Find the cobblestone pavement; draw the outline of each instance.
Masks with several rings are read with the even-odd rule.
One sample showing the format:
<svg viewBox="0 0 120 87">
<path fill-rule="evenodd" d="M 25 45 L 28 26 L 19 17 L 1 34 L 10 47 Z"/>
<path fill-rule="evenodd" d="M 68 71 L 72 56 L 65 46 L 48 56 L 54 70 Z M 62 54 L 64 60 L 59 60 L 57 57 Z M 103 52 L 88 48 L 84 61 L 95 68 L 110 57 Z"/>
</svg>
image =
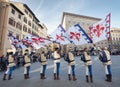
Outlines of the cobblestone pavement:
<svg viewBox="0 0 120 87">
<path fill-rule="evenodd" d="M 46 74 L 47 79 L 43 80 L 40 79 L 40 72 L 39 74 L 40 68 L 40 64 L 39 62 L 35 63 L 32 64 L 31 68 L 30 77 L 32 78 L 25 80 L 24 81 L 23 72 L 23 67 L 19 68 L 20 69 L 15 69 L 13 73 L 13 79 L 9 81 L 10 80 L 3 81 L 2 79 L 4 72 L 0 72 L 0 87 L 120 87 L 120 56 L 111 56 L 112 62 L 113 63 L 112 65 L 113 81 L 110 83 L 105 81 L 105 73 L 104 68 L 102 64 L 98 59 L 97 56 L 92 56 L 93 66 L 93 78 L 94 82 L 92 83 L 86 83 L 85 74 L 85 70 L 84 65 L 82 61 L 80 61 L 80 57 L 76 57 L 75 59 L 76 63 L 76 73 L 77 81 L 69 81 L 67 75 L 67 63 L 62 59 L 61 58 L 60 75 L 60 80 L 55 81 L 54 79 L 53 81 L 53 60 L 48 60 L 48 64 Z"/>
</svg>

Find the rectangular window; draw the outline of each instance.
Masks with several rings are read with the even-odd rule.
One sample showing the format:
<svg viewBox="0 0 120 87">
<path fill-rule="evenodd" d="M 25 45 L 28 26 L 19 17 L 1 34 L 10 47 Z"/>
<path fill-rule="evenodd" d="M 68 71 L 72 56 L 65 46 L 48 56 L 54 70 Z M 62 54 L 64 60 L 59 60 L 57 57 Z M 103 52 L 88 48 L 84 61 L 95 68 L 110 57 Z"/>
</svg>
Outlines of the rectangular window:
<svg viewBox="0 0 120 87">
<path fill-rule="evenodd" d="M 32 20 L 32 15 L 30 14 L 29 15 L 29 16 Z"/>
<path fill-rule="evenodd" d="M 34 28 L 34 24 L 32 24 L 32 28 Z"/>
<path fill-rule="evenodd" d="M 22 31 L 27 32 L 27 28 L 24 24 L 23 29 L 24 30 Z"/>
<path fill-rule="evenodd" d="M 27 23 L 27 19 L 28 18 L 24 17 L 24 22 Z"/>
<path fill-rule="evenodd" d="M 28 33 L 31 33 L 31 29 L 28 29 Z"/>
<path fill-rule="evenodd" d="M 28 25 L 31 26 L 31 21 L 30 22 L 29 20 Z"/>
<path fill-rule="evenodd" d="M 16 22 L 11 18 L 9 18 L 9 23 L 10 25 L 15 26 Z"/>
<path fill-rule="evenodd" d="M 36 26 L 34 28 L 36 31 Z"/>
<path fill-rule="evenodd" d="M 17 27 L 20 31 L 22 29 L 22 25 L 19 23 L 17 23 L 16 25 L 16 29 Z"/>
<path fill-rule="evenodd" d="M 15 10 L 13 8 L 11 11 L 12 14 L 15 14 Z"/>
<path fill-rule="evenodd" d="M 25 13 L 28 14 L 28 12 L 25 8 Z"/>
<path fill-rule="evenodd" d="M 21 15 L 19 13 L 18 18 L 21 19 Z"/>
</svg>

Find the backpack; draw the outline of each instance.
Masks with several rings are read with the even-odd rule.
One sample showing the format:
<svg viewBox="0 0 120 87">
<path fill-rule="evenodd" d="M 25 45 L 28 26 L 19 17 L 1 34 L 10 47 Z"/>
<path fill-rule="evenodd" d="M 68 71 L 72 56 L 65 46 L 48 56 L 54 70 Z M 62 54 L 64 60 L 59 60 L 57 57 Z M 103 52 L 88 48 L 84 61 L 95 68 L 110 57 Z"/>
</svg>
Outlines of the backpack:
<svg viewBox="0 0 120 87">
<path fill-rule="evenodd" d="M 103 62 L 107 62 L 108 61 L 107 58 L 106 54 L 103 50 L 102 55 L 102 57 L 101 61 Z"/>
<path fill-rule="evenodd" d="M 65 56 L 64 60 L 69 63 L 70 63 L 68 52 Z"/>
<path fill-rule="evenodd" d="M 81 59 L 83 62 L 87 62 L 86 61 L 84 53 L 81 55 Z"/>
</svg>

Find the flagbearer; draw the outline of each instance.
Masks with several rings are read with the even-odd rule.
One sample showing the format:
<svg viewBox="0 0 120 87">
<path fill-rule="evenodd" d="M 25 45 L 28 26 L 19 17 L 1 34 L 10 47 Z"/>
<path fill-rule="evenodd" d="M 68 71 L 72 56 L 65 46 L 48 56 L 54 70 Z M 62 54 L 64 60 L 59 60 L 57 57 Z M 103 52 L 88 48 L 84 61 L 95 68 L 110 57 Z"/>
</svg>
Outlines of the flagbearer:
<svg viewBox="0 0 120 87">
<path fill-rule="evenodd" d="M 59 80 L 60 79 L 59 76 L 60 63 L 60 59 L 59 48 L 57 47 L 55 47 L 54 56 L 54 80 Z"/>
<path fill-rule="evenodd" d="M 89 82 L 89 75 L 90 77 L 91 84 L 93 81 L 92 68 L 92 63 L 90 55 L 88 51 L 88 48 L 84 48 L 84 51 L 81 57 L 81 59 L 84 63 L 86 71 L 86 82 Z"/>
<path fill-rule="evenodd" d="M 105 47 L 105 49 L 104 47 L 100 53 L 99 51 L 99 58 L 100 60 L 103 64 L 105 68 L 106 78 L 107 78 L 106 81 L 111 82 L 112 82 L 112 77 L 111 68 L 111 64 L 112 64 L 109 51 L 108 52 L 107 47 Z"/>
<path fill-rule="evenodd" d="M 9 72 L 8 80 L 13 79 L 11 78 L 12 74 L 14 65 L 15 67 L 15 62 L 13 56 L 13 50 L 12 49 L 8 49 L 7 51 L 8 55 L 8 63 L 7 70 L 4 75 L 3 80 L 6 80 L 6 76 Z"/>
<path fill-rule="evenodd" d="M 44 51 L 42 51 L 41 58 L 40 57 L 41 66 L 40 73 L 41 79 L 46 79 L 45 75 L 47 64 L 46 55 Z"/>
<path fill-rule="evenodd" d="M 31 63 L 30 58 L 28 53 L 29 53 L 28 49 L 25 50 L 24 59 L 24 64 L 25 62 L 24 67 L 24 79 L 28 79 L 29 78 L 29 74 Z"/>
<path fill-rule="evenodd" d="M 68 62 L 68 79 L 71 80 L 71 68 L 72 70 L 73 81 L 77 80 L 75 76 L 75 62 L 73 53 L 71 51 L 73 50 L 69 49 L 65 60 L 66 61 Z"/>
</svg>

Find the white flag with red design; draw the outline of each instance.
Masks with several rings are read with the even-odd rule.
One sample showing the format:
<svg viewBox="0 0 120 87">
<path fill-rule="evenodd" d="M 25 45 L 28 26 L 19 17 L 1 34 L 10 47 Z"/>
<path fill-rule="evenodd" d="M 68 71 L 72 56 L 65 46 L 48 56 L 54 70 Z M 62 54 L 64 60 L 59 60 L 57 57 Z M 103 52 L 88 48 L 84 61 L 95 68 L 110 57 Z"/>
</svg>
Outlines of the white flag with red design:
<svg viewBox="0 0 120 87">
<path fill-rule="evenodd" d="M 92 42 L 91 40 L 82 28 L 79 24 L 77 24 L 73 26 L 66 31 L 65 36 L 66 37 L 72 42 L 76 45 L 81 45 L 89 43 L 93 43 Z"/>
<path fill-rule="evenodd" d="M 44 47 L 50 43 L 51 41 L 47 39 L 39 37 L 37 37 L 33 36 L 32 39 L 33 44 L 34 48 L 38 49 L 42 47 Z"/>
<path fill-rule="evenodd" d="M 31 39 L 32 35 L 31 34 L 27 34 L 27 36 L 26 34 L 24 38 L 23 36 L 22 42 L 27 46 L 31 45 L 32 44 L 32 40 Z"/>
<path fill-rule="evenodd" d="M 34 49 L 38 49 L 44 46 L 41 44 L 40 45 L 39 37 L 35 36 L 33 36 L 31 37 L 32 43 L 33 44 L 31 44 Z"/>
<path fill-rule="evenodd" d="M 64 45 L 67 44 L 71 43 L 70 42 L 67 38 L 63 36 L 65 32 L 64 28 L 60 25 L 59 25 L 55 31 L 50 35 L 51 39 L 51 40 Z"/>
<path fill-rule="evenodd" d="M 29 34 L 25 36 L 22 41 L 29 45 L 35 49 L 39 49 L 40 48 L 45 46 L 43 45 L 46 45 L 50 43 L 50 41 L 44 38 L 39 37 L 31 35 L 32 34 Z"/>
<path fill-rule="evenodd" d="M 111 17 L 110 12 L 105 18 L 98 22 L 89 27 L 90 31 L 90 38 L 92 39 L 93 43 L 94 43 L 104 40 L 109 40 L 110 36 L 110 15 Z"/>
</svg>

